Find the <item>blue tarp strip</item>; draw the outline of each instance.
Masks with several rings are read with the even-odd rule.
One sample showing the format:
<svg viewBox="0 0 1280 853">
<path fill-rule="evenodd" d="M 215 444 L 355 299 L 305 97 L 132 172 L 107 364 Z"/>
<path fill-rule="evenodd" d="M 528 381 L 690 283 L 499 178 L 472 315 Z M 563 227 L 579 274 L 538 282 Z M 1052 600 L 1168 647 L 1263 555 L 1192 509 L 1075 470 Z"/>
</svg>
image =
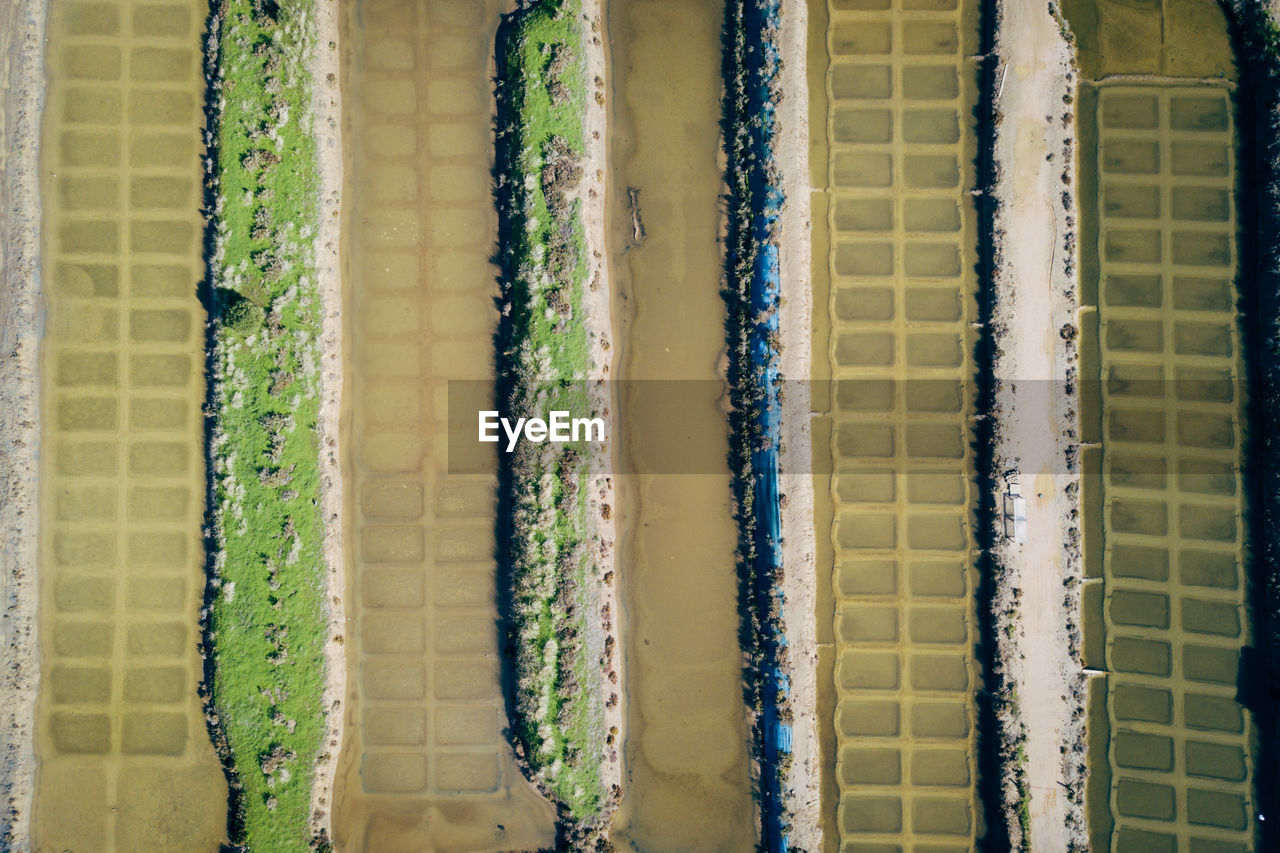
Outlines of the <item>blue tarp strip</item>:
<svg viewBox="0 0 1280 853">
<path fill-rule="evenodd" d="M 752 132 L 753 144 L 764 165 L 754 199 L 753 230 L 760 249 L 756 258 L 750 290 L 752 312 L 759 320 L 752 325 L 748 344 L 754 368 L 762 368 L 763 402 L 756 416 L 764 437 L 764 448 L 752 452 L 757 534 L 757 563 L 754 569 L 757 597 L 766 602 L 782 595 L 773 585 L 774 571 L 782 566 L 777 448 L 781 438 L 778 352 L 772 347 L 779 328 L 778 311 L 780 280 L 779 251 L 774 231 L 785 198 L 781 189 L 772 182 L 774 156 L 772 148 L 777 116 L 773 99 L 773 77 L 779 65 L 779 47 L 770 39 L 778 24 L 779 2 L 770 0 L 747 9 L 748 43 L 758 37 L 762 57 L 750 95 L 752 111 L 764 119 Z M 768 850 L 785 851 L 789 848 L 783 825 L 781 756 L 792 751 L 792 729 L 779 719 L 779 701 L 788 695 L 791 687 L 785 674 L 778 668 L 779 650 L 787 645 L 785 635 L 763 637 L 765 650 L 771 653 L 768 684 L 764 685 L 763 754 L 762 782 L 766 786 L 764 830 Z"/>
</svg>

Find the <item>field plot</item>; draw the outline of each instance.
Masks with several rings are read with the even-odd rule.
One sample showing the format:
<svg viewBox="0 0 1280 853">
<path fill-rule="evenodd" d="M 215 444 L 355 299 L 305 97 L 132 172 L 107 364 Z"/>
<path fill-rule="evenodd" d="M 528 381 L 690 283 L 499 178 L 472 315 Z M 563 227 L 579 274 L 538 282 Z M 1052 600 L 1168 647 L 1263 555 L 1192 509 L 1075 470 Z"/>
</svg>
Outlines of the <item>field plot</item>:
<svg viewBox="0 0 1280 853">
<path fill-rule="evenodd" d="M 348 326 L 347 405 L 350 427 L 345 468 L 349 531 L 349 680 L 345 735 L 335 801 L 335 840 L 344 850 L 474 850 L 539 849 L 553 844 L 553 810 L 519 772 L 503 734 L 506 718 L 501 687 L 495 580 L 495 474 L 448 474 L 447 379 L 492 380 L 496 271 L 488 262 L 495 248 L 497 222 L 490 194 L 493 50 L 500 5 L 496 0 L 378 0 L 350 6 L 346 23 L 347 187 Z"/>
<path fill-rule="evenodd" d="M 828 190 L 814 198 L 815 220 L 825 214 L 829 246 L 815 239 L 815 302 L 820 303 L 829 280 L 829 316 L 817 320 L 819 335 L 828 331 L 832 387 L 828 451 L 823 451 L 815 428 L 815 454 L 831 459 L 833 609 L 818 618 L 833 618 L 834 651 L 820 707 L 831 708 L 826 738 L 837 764 L 824 811 L 843 850 L 970 851 L 980 827 L 975 801 L 974 694 L 981 686 L 973 656 L 975 642 L 972 507 L 976 498 L 970 432 L 975 274 L 975 217 L 969 192 L 974 183 L 976 67 L 967 57 L 977 50 L 977 3 L 970 0 L 829 0 L 811 29 L 810 64 L 826 71 L 824 80 L 811 75 L 815 101 L 811 121 L 827 162 L 813 161 L 814 186 Z"/>
<path fill-rule="evenodd" d="M 198 700 L 197 612 L 203 587 L 201 526 L 203 507 L 202 425 L 204 316 L 196 291 L 202 272 L 200 206 L 201 35 L 206 6 L 193 2 L 53 2 L 51 15 L 48 106 L 44 129 L 45 278 L 49 319 L 43 355 L 45 457 L 42 463 L 41 608 L 42 681 L 37 723 L 38 772 L 34 832 L 38 850 L 216 850 L 225 833 L 226 789 Z"/>
<path fill-rule="evenodd" d="M 1171 82 L 1163 85 L 1099 84 L 1095 112 L 1080 117 L 1096 127 L 1096 150 L 1085 152 L 1084 168 L 1097 170 L 1097 338 L 1085 332 L 1086 359 L 1092 348 L 1101 374 L 1100 481 L 1090 506 L 1100 508 L 1105 543 L 1100 577 L 1086 593 L 1087 664 L 1106 671 L 1104 726 L 1109 727 L 1111 849 L 1119 851 L 1250 850 L 1252 845 L 1252 722 L 1235 699 L 1241 649 L 1249 641 L 1244 598 L 1241 460 L 1243 391 L 1234 282 L 1237 272 L 1234 127 L 1231 95 L 1226 86 Z"/>
</svg>

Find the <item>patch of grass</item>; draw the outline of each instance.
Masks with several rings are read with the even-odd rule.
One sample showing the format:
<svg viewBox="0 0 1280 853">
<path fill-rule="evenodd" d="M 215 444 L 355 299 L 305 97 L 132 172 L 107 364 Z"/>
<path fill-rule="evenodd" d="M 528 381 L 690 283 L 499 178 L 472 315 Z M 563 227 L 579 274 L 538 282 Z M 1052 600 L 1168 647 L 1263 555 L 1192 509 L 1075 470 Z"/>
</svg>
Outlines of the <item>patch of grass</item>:
<svg viewBox="0 0 1280 853">
<path fill-rule="evenodd" d="M 309 56 L 315 47 L 310 4 L 227 0 L 211 17 L 208 53 L 210 84 L 211 302 L 210 568 L 206 636 L 211 661 L 206 675 L 217 743 L 232 784 L 232 841 L 254 851 L 307 850 L 313 843 L 309 823 L 313 766 L 324 734 L 325 614 L 317 432 L 321 316 L 312 243 L 318 217 L 316 148 L 311 130 Z"/>
<path fill-rule="evenodd" d="M 580 202 L 573 197 L 581 181 L 586 87 L 579 3 L 574 0 L 540 0 L 506 19 L 498 35 L 498 185 L 503 301 L 499 359 L 499 398 L 506 411 L 529 417 L 563 409 L 579 417 L 591 415 L 585 381 L 590 355 L 582 308 L 588 268 Z M 509 635 L 515 651 L 513 713 L 514 736 L 532 777 L 559 805 L 563 821 L 581 826 L 599 821 L 609 799 L 599 775 L 604 749 L 602 656 L 598 634 L 590 630 L 599 608 L 600 568 L 587 546 L 592 527 L 587 516 L 588 448 L 582 445 L 522 442 L 513 454 L 502 454 Z"/>
</svg>

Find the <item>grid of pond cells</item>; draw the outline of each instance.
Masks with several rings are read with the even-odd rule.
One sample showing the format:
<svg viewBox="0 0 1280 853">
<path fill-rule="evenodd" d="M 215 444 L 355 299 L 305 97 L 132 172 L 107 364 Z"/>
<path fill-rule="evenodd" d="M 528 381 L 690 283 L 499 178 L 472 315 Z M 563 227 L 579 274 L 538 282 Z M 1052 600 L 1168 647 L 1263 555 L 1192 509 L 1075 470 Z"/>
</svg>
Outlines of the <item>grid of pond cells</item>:
<svg viewBox="0 0 1280 853">
<path fill-rule="evenodd" d="M 1106 542 L 1104 562 L 1106 646 L 1111 737 L 1113 849 L 1127 851 L 1188 850 L 1243 851 L 1251 849 L 1251 736 L 1249 719 L 1235 699 L 1240 651 L 1247 641 L 1242 564 L 1245 531 L 1242 523 L 1240 358 L 1234 282 L 1237 266 L 1233 125 L 1230 94 L 1220 86 L 1103 86 L 1098 93 L 1098 200 Z"/>
<path fill-rule="evenodd" d="M 830 0 L 827 44 L 831 60 L 827 76 L 831 255 L 831 365 L 834 391 L 833 476 L 835 572 L 837 823 L 843 850 L 970 851 L 975 837 L 974 691 L 971 505 L 974 493 L 969 427 L 972 329 L 975 312 L 973 174 L 976 67 L 968 58 L 977 44 L 976 2 L 961 0 Z"/>
<path fill-rule="evenodd" d="M 203 556 L 200 533 L 203 507 L 202 421 L 203 313 L 196 291 L 202 273 L 200 200 L 201 34 L 206 7 L 195 2 L 56 2 L 51 13 L 50 79 L 43 159 L 48 326 L 43 350 L 45 386 L 42 459 L 41 606 L 42 682 L 37 726 L 38 774 L 34 829 L 37 845 L 51 849 L 215 849 L 225 830 L 225 783 L 209 742 L 196 686 L 199 678 L 197 631 Z"/>
<path fill-rule="evenodd" d="M 501 685 L 496 603 L 495 520 L 496 478 L 493 469 L 473 474 L 448 473 L 446 402 L 448 379 L 492 380 L 495 280 L 496 217 L 490 193 L 492 117 L 491 57 L 499 11 L 497 2 L 374 0 L 351 12 L 348 92 L 351 204 L 348 321 L 350 355 L 347 392 L 352 403 L 349 471 L 352 622 L 348 646 L 353 691 L 339 785 L 336 838 L 351 849 L 526 849 L 551 844 L 551 811 L 520 775 L 503 734 L 506 718 Z"/>
</svg>

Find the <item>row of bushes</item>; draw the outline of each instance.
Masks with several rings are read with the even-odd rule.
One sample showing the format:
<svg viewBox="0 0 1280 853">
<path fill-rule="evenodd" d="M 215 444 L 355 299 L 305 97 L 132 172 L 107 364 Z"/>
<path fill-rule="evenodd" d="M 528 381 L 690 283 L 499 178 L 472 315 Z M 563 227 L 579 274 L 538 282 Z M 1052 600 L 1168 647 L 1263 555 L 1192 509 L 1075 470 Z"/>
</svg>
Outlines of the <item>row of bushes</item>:
<svg viewBox="0 0 1280 853">
<path fill-rule="evenodd" d="M 751 731 L 752 758 L 759 781 L 761 833 L 765 850 L 785 849 L 790 817 L 786 783 L 792 759 L 781 730 L 790 725 L 792 715 L 786 683 L 789 671 L 782 598 L 784 571 L 780 554 L 777 425 L 781 400 L 776 380 L 779 355 L 778 318 L 780 291 L 777 263 L 778 215 L 782 200 L 780 175 L 774 161 L 774 107 L 782 96 L 778 84 L 779 3 L 775 0 L 728 0 L 724 27 L 722 67 L 724 86 L 722 129 L 726 160 L 727 220 L 724 296 L 726 301 L 730 396 L 730 469 L 734 476 L 735 514 L 739 537 L 738 556 L 740 639 L 744 652 L 743 688 Z"/>
<path fill-rule="evenodd" d="M 205 618 L 207 718 L 231 785 L 230 837 L 242 850 L 283 851 L 327 846 L 323 831 L 314 831 L 310 809 L 314 768 L 324 735 L 325 609 L 317 431 L 321 309 L 316 283 L 314 242 L 318 213 L 316 148 L 311 126 L 311 80 L 307 64 L 314 46 L 313 9 L 307 1 L 224 0 L 210 17 L 207 41 L 208 121 L 209 302 L 210 310 L 209 558 Z"/>
</svg>

